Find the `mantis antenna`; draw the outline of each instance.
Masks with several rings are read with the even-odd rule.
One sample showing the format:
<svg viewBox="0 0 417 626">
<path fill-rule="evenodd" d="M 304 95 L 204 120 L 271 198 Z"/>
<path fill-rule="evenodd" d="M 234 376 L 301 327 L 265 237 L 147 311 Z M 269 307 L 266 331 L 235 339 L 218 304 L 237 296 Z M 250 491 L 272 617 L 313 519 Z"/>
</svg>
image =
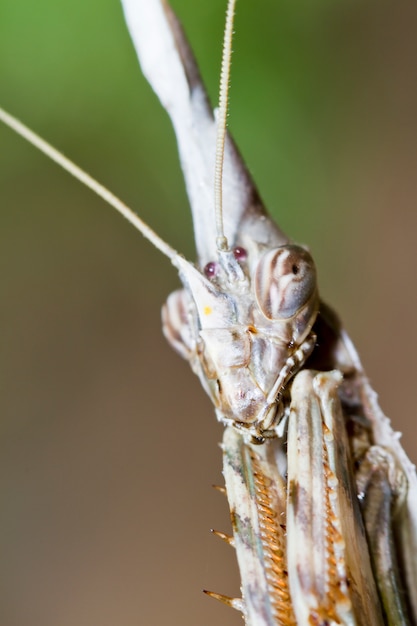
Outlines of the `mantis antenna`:
<svg viewBox="0 0 417 626">
<path fill-rule="evenodd" d="M 215 215 L 217 236 L 216 243 L 218 251 L 224 251 L 228 250 L 228 244 L 227 239 L 224 233 L 223 216 L 223 194 L 222 192 L 223 180 L 224 155 L 226 135 L 228 105 L 229 85 L 231 61 L 233 29 L 234 16 L 236 0 L 229 0 L 227 9 L 222 58 L 220 83 L 219 98 L 219 105 L 217 113 L 217 125 L 214 190 L 215 188 Z"/>
<path fill-rule="evenodd" d="M 160 237 L 141 219 L 125 204 L 105 187 L 93 178 L 42 138 L 32 131 L 15 117 L 0 108 L 0 120 L 51 159 L 108 203 L 125 218 L 149 241 L 175 264 L 175 261 L 179 256 L 176 250 L 167 243 Z"/>
</svg>

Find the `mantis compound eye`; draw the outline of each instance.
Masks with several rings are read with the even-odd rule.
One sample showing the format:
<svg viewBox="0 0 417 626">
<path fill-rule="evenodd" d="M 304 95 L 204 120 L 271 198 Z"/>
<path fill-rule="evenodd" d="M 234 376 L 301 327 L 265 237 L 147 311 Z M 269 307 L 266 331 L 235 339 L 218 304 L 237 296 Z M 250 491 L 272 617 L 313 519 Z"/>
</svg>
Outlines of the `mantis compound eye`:
<svg viewBox="0 0 417 626">
<path fill-rule="evenodd" d="M 299 246 L 290 244 L 266 252 L 261 258 L 256 269 L 254 285 L 255 295 L 258 305 L 263 315 L 270 320 L 286 320 L 293 317 L 311 300 L 315 299 L 317 292 L 317 281 L 315 265 L 309 252 Z"/>
</svg>

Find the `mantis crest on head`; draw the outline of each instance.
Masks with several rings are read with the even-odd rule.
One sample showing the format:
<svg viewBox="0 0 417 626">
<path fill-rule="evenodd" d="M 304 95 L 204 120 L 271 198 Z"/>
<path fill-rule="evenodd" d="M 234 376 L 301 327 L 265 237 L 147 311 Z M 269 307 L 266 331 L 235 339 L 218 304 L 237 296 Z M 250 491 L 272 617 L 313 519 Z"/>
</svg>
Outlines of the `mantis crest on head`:
<svg viewBox="0 0 417 626">
<path fill-rule="evenodd" d="M 253 436 L 260 438 L 266 433 L 264 433 L 264 429 L 260 429 L 262 430 L 260 432 L 257 426 L 256 429 L 252 432 L 250 432 L 250 435 Z M 273 420 L 274 419 L 273 417 L 271 426 L 275 428 L 275 424 Z M 305 380 L 305 384 L 308 384 L 307 380 L 306 382 Z M 232 445 L 231 443 L 230 445 Z"/>
</svg>

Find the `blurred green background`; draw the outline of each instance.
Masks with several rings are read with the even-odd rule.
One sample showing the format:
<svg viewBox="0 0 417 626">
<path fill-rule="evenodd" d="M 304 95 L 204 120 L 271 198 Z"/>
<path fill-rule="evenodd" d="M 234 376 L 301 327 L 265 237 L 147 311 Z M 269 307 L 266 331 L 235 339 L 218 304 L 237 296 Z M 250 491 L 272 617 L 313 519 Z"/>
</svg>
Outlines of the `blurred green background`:
<svg viewBox="0 0 417 626">
<path fill-rule="evenodd" d="M 161 338 L 159 312 L 167 293 L 178 285 L 175 273 L 166 261 L 112 210 L 3 126 L 0 130 L 1 405 L 0 440 L 0 623 L 9 626 L 97 626 L 241 624 L 240 616 L 206 598 L 199 590 L 204 587 L 229 594 L 239 594 L 233 552 L 209 535 L 208 528 L 230 529 L 225 501 L 209 485 L 221 482 L 220 428 L 197 381 Z M 414 364 L 417 341 L 415 273 L 416 257 L 417 5 L 410 1 L 314 1 L 267 0 L 257 4 L 240 0 L 238 7 L 229 123 L 267 204 L 286 232 L 298 241 L 309 244 L 318 263 L 322 296 L 338 310 L 357 346 L 386 413 L 404 434 L 404 446 L 415 461 L 417 454 L 414 396 Z M 170 123 L 140 73 L 117 0 L 0 0 L 0 103 L 123 198 L 169 242 L 190 257 L 194 255 L 189 213 Z M 214 101 L 217 93 L 225 1 L 172 2 L 184 23 Z"/>
</svg>

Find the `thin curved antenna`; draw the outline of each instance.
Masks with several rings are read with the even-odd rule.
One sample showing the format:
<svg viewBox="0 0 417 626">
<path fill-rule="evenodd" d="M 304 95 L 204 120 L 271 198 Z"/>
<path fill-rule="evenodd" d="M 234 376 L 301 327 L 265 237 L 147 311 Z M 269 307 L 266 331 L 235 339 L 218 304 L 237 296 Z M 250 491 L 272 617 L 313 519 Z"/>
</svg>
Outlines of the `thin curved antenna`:
<svg viewBox="0 0 417 626">
<path fill-rule="evenodd" d="M 233 29 L 234 16 L 236 0 L 229 0 L 227 9 L 223 48 L 220 83 L 219 104 L 217 115 L 216 155 L 215 162 L 215 214 L 217 237 L 216 244 L 219 251 L 224 251 L 228 249 L 228 244 L 227 239 L 224 233 L 223 216 L 223 196 L 222 192 L 223 182 L 224 151 L 225 147 L 227 119 L 229 85 L 231 61 Z"/>
<path fill-rule="evenodd" d="M 175 260 L 178 256 L 177 252 L 159 236 L 125 204 L 105 187 L 80 168 L 56 149 L 31 130 L 16 118 L 1 108 L 0 109 L 0 120 L 64 169 L 99 196 L 109 204 L 132 224 L 138 231 L 175 264 Z"/>
</svg>

